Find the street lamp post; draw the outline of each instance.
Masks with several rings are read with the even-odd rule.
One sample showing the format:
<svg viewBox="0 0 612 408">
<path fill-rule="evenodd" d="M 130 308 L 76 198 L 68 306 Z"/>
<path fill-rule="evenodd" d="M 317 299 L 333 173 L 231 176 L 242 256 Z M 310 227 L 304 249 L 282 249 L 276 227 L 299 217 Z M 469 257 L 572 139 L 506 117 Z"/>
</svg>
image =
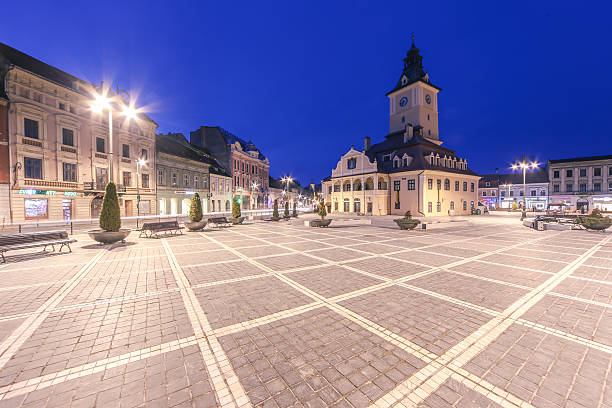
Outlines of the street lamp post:
<svg viewBox="0 0 612 408">
<path fill-rule="evenodd" d="M 519 163 L 514 164 L 511 166 L 513 170 L 518 170 L 516 169 L 521 168 L 523 172 L 523 218 L 525 215 L 526 209 L 526 173 L 529 168 L 534 169 L 538 168 L 539 164 L 535 160 L 531 163 L 527 163 L 524 158 L 523 161 Z"/>
<path fill-rule="evenodd" d="M 136 172 L 137 178 L 136 177 L 137 190 L 137 229 L 138 227 L 140 212 L 140 202 L 141 198 L 140 193 L 140 167 L 144 166 L 147 162 L 142 158 L 136 161 L 137 170 Z"/>
<path fill-rule="evenodd" d="M 288 197 L 289 187 L 289 183 L 294 180 L 289 176 L 285 176 L 287 177 L 283 177 L 281 180 L 286 183 L 286 188 L 284 192 L 283 193 L 286 197 L 287 199 Z"/>
<path fill-rule="evenodd" d="M 253 200 L 253 204 L 252 206 L 254 210 L 256 207 L 255 191 L 258 187 L 258 184 L 255 182 L 253 182 L 252 184 L 251 195 Z"/>
</svg>

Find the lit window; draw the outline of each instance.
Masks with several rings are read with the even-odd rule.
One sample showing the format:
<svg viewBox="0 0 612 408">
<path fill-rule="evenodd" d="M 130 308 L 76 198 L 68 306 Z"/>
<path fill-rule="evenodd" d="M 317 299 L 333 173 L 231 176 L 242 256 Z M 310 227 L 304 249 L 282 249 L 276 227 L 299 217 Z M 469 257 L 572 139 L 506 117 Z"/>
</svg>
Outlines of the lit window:
<svg viewBox="0 0 612 408">
<path fill-rule="evenodd" d="M 413 179 L 408 179 L 407 182 L 407 189 L 410 190 L 415 190 L 415 180 Z"/>
</svg>

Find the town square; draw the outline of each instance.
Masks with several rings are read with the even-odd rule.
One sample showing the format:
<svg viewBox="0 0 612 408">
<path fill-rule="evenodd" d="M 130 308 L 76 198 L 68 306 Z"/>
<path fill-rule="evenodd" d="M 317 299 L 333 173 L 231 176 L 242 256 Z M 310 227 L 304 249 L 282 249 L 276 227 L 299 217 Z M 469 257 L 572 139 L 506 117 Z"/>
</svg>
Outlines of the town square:
<svg viewBox="0 0 612 408">
<path fill-rule="evenodd" d="M 12 18 L 0 36 L 0 408 L 210 407 L 612 408 L 612 155 L 609 88 L 612 54 L 603 40 L 612 36 L 606 4 L 588 11 L 565 3 L 520 5 L 392 2 L 283 3 L 143 2 L 109 1 L 109 5 L 33 2 L 27 28 Z M 8 14 L 23 13 L 21 4 L 0 6 Z"/>
</svg>

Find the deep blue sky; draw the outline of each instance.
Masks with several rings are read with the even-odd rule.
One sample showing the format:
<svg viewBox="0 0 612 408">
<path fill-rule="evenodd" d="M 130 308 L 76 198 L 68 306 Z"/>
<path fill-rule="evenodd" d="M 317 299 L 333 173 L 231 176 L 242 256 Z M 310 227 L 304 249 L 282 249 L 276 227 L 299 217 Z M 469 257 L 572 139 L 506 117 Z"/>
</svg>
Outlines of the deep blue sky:
<svg viewBox="0 0 612 408">
<path fill-rule="evenodd" d="M 139 104 L 147 105 L 161 132 L 188 132 L 202 125 L 219 125 L 245 139 L 251 139 L 271 160 L 271 175 L 280 176 L 289 173 L 306 182 L 323 179 L 352 144 L 361 149 L 364 135 L 380 142 L 388 130 L 388 103 L 385 94 L 398 80 L 413 31 L 432 82 L 444 89 L 439 97 L 441 139 L 467 161 L 475 171 L 485 173 L 504 168 L 525 153 L 540 160 L 612 153 L 612 45 L 611 7 L 604 2 L 581 3 L 558 1 L 499 2 L 349 1 L 141 1 L 110 1 L 99 2 L 49 1 L 4 4 L 0 40 L 65 71 L 96 83 L 105 77 L 113 79 L 122 88 L 139 91 Z"/>
</svg>

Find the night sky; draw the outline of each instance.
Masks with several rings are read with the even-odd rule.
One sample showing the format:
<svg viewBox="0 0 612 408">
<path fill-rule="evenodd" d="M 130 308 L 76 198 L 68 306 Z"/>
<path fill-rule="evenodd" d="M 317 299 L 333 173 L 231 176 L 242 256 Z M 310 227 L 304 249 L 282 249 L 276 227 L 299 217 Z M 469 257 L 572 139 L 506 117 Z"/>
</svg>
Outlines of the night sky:
<svg viewBox="0 0 612 408">
<path fill-rule="evenodd" d="M 352 144 L 361 149 L 366 134 L 376 143 L 388 133 L 388 104 L 385 93 L 392 89 L 400 75 L 413 32 L 431 81 L 444 90 L 439 95 L 440 138 L 478 173 L 506 171 L 511 162 L 525 154 L 542 162 L 548 159 L 612 153 L 612 26 L 610 18 L 612 7 L 604 2 L 549 1 L 508 2 L 342 1 L 190 1 L 112 1 L 98 2 L 53 1 L 7 2 L 1 8 L 0 41 L 83 79 L 97 83 L 106 77 L 121 88 L 131 90 L 157 123 L 159 132 L 188 132 L 202 125 L 220 126 L 246 140 L 251 139 L 270 159 L 272 176 L 292 175 L 305 183 L 325 177 Z"/>
</svg>

